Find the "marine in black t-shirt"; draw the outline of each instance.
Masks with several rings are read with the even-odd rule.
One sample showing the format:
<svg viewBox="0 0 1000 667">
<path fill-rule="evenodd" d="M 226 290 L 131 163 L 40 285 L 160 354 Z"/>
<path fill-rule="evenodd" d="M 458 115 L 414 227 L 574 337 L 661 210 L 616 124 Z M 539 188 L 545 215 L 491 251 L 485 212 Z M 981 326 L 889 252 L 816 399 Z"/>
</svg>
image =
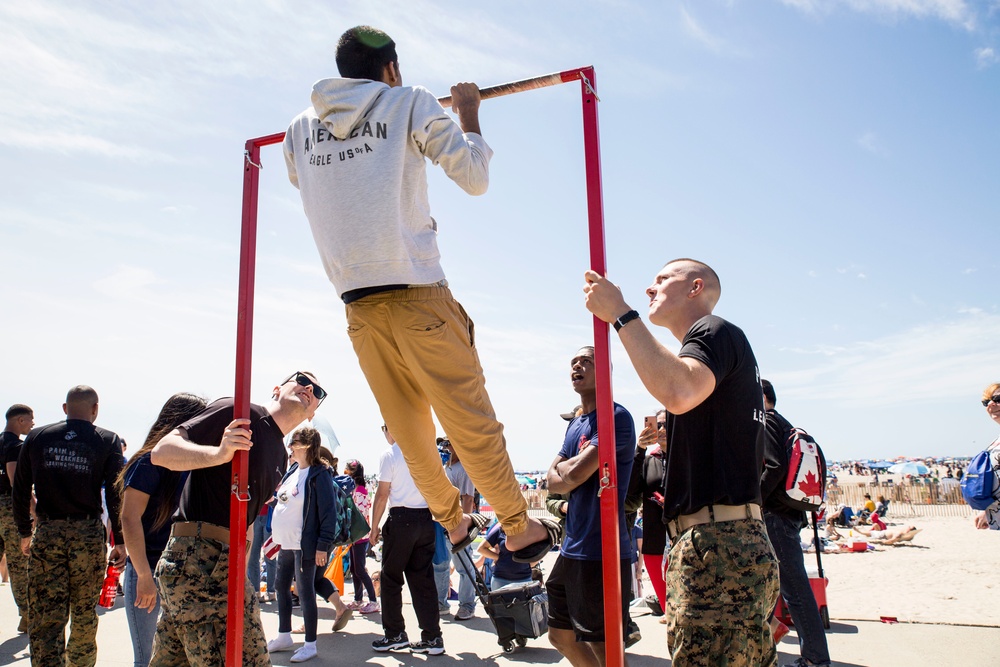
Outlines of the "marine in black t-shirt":
<svg viewBox="0 0 1000 667">
<path fill-rule="evenodd" d="M 229 569 L 228 540 L 205 534 L 203 522 L 230 529 L 231 469 L 237 451 L 247 451 L 248 482 L 247 525 L 251 525 L 283 474 L 287 460 L 282 436 L 313 415 L 326 393 L 312 374 L 297 371 L 277 385 L 267 406 L 249 405 L 249 419 L 234 419 L 234 402 L 232 398 L 220 399 L 164 437 L 152 448 L 151 463 L 173 470 L 190 470 L 169 540 L 155 571 L 163 602 L 151 664 L 171 662 L 179 655 L 195 656 L 197 661 L 214 664 L 225 651 Z M 256 596 L 244 576 L 244 607 L 243 664 L 270 664 Z M 190 532 L 192 522 L 199 522 L 197 533 Z"/>
<path fill-rule="evenodd" d="M 38 428 L 30 433 L 22 445 L 15 474 L 13 501 L 14 516 L 20 536 L 29 537 L 32 533 L 32 520 L 28 509 L 33 486 L 36 498 L 36 514 L 41 519 L 63 520 L 85 516 L 100 517 L 103 512 L 101 493 L 103 487 L 116 545 L 123 543 L 120 520 L 120 497 L 115 480 L 125 464 L 119 435 L 81 419 L 70 419 Z"/>
<path fill-rule="evenodd" d="M 676 665 L 695 656 L 706 664 L 774 664 L 777 654 L 769 633 L 761 632 L 778 596 L 777 562 L 759 514 L 760 476 L 763 461 L 765 417 L 760 379 L 754 354 L 742 330 L 712 313 L 721 295 L 721 283 L 713 268 L 697 260 L 679 259 L 666 263 L 647 290 L 649 322 L 667 329 L 683 344 L 676 356 L 653 337 L 635 310 L 631 310 L 617 287 L 595 271 L 587 271 L 585 289 L 587 310 L 614 326 L 644 386 L 668 411 L 663 518 L 668 521 L 684 516 L 675 526 L 665 584 L 671 592 L 667 599 L 668 648 Z"/>
</svg>

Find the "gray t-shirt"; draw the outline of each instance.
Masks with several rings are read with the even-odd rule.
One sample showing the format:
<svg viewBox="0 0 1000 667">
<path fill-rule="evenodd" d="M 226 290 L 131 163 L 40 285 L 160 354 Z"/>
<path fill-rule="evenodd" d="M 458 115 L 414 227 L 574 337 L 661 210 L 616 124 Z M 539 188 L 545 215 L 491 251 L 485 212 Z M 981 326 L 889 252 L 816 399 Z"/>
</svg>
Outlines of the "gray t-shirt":
<svg viewBox="0 0 1000 667">
<path fill-rule="evenodd" d="M 475 492 L 475 487 L 461 462 L 455 462 L 445 468 L 446 474 L 449 480 L 459 491 L 461 495 L 474 496 Z"/>
</svg>

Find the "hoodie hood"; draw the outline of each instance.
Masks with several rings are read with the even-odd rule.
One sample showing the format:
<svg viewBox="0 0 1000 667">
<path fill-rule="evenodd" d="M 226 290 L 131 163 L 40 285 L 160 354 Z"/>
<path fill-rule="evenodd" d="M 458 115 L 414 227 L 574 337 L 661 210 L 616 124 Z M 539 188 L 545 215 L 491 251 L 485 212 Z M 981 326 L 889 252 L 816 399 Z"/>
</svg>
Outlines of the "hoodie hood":
<svg viewBox="0 0 1000 667">
<path fill-rule="evenodd" d="M 313 107 L 321 123 L 333 136 L 341 140 L 346 139 L 361 120 L 365 118 L 381 96 L 390 90 L 389 86 L 383 82 L 361 79 L 330 78 L 318 81 L 314 84 L 311 99 Z"/>
</svg>

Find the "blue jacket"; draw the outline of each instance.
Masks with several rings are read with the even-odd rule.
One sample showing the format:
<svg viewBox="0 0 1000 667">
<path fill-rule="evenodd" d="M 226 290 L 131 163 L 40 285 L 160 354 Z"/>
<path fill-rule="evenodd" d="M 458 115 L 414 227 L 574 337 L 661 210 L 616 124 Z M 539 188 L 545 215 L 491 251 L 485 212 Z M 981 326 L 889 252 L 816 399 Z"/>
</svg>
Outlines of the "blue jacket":
<svg viewBox="0 0 1000 667">
<path fill-rule="evenodd" d="M 301 550 L 306 558 L 315 556 L 316 551 L 329 552 L 336 535 L 336 512 L 334 482 L 329 470 L 322 462 L 310 467 L 306 481 L 303 505 L 303 528 L 301 540 Z M 294 462 L 282 479 L 282 484 L 289 475 L 298 469 L 298 464 Z"/>
</svg>

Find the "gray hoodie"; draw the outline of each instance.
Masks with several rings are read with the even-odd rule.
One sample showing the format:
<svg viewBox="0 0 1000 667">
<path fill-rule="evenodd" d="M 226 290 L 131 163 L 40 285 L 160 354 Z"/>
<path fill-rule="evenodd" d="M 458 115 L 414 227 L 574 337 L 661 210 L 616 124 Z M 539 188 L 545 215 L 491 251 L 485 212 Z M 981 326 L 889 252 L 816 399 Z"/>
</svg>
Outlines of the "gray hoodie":
<svg viewBox="0 0 1000 667">
<path fill-rule="evenodd" d="M 332 78 L 314 84 L 311 107 L 295 118 L 287 131 L 283 147 L 290 180 L 298 189 L 325 269 L 338 294 L 359 288 L 398 284 L 432 284 L 445 278 L 436 241 L 437 226 L 430 214 L 427 190 L 425 157 L 440 165 L 448 176 L 470 195 L 484 194 L 488 186 L 488 165 L 493 152 L 479 134 L 463 132 L 427 89 L 419 87 L 395 87 L 371 80 Z"/>
</svg>

